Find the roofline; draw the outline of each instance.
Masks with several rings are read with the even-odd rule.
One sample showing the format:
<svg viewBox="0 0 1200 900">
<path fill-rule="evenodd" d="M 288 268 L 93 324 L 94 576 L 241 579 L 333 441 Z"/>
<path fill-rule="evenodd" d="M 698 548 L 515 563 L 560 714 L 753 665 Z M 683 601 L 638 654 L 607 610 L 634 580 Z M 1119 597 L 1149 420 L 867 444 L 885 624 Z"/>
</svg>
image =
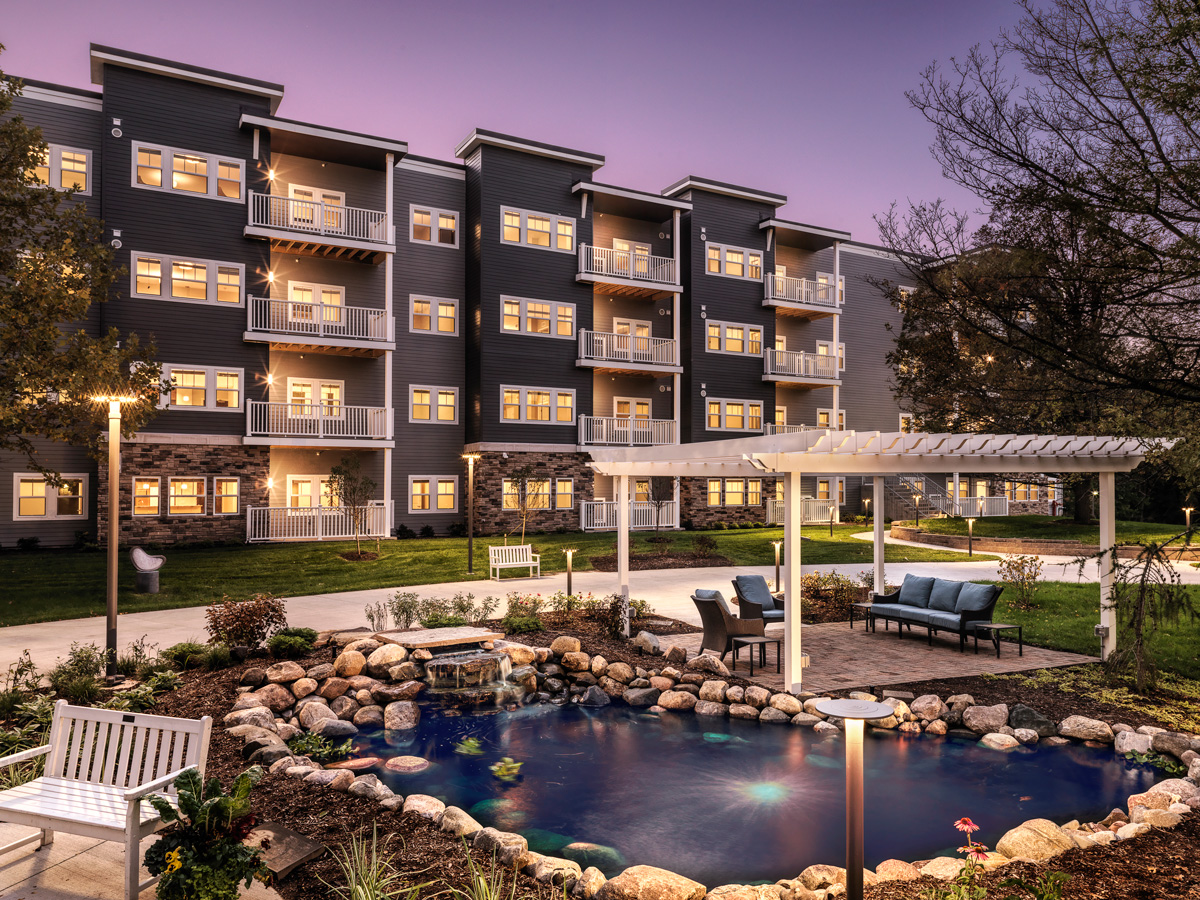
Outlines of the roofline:
<svg viewBox="0 0 1200 900">
<path fill-rule="evenodd" d="M 593 172 L 605 164 L 604 156 L 491 131 L 477 128 L 455 148 L 454 154 L 457 158 L 464 159 L 478 147 L 484 144 L 589 166 Z"/>
<path fill-rule="evenodd" d="M 103 65 L 109 64 L 207 85 L 229 89 L 263 97 L 269 100 L 271 114 L 276 111 L 284 93 L 283 85 L 196 66 L 92 43 L 90 44 L 91 76 L 94 84 L 103 84 Z"/>
<path fill-rule="evenodd" d="M 282 118 L 244 113 L 240 117 L 239 125 L 273 129 L 371 147 L 402 155 L 407 154 L 408 143 L 330 127 L 310 124 Z"/>
<path fill-rule="evenodd" d="M 773 206 L 780 206 L 787 202 L 787 196 L 703 178 L 689 174 L 661 191 L 662 196 L 669 196 L 694 188 L 737 198 L 767 203 Z"/>
<path fill-rule="evenodd" d="M 102 110 L 102 94 L 99 92 L 30 79 L 17 78 L 22 84 L 20 95 L 29 99 L 95 110 Z"/>
<path fill-rule="evenodd" d="M 849 242 L 851 237 L 850 233 L 837 230 L 808 225 L 776 218 L 770 218 L 759 223 L 759 230 L 770 227 L 776 227 L 803 232 L 839 241 Z"/>
<path fill-rule="evenodd" d="M 461 163 L 444 161 L 426 157 L 408 154 L 394 164 L 398 168 L 443 177 L 447 177 L 459 180 L 465 180 L 467 167 Z"/>
<path fill-rule="evenodd" d="M 613 186 L 594 182 L 581 181 L 572 186 L 572 193 L 584 191 L 645 201 L 683 211 L 691 210 L 694 206 L 690 202 L 678 200 L 647 192 Z"/>
</svg>

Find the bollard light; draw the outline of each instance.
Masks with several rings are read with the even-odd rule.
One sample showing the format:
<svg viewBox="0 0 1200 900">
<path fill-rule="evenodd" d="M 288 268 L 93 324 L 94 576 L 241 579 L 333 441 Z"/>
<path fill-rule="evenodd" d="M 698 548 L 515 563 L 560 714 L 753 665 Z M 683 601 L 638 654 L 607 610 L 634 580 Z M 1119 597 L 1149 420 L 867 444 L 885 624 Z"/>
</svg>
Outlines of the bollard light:
<svg viewBox="0 0 1200 900">
<path fill-rule="evenodd" d="M 576 548 L 567 548 L 562 551 L 566 556 L 567 570 L 566 591 L 568 598 L 573 596 L 572 581 L 573 555 L 577 552 Z"/>
<path fill-rule="evenodd" d="M 868 527 L 871 523 L 870 514 L 870 508 L 871 498 L 864 498 L 865 511 Z"/>
<path fill-rule="evenodd" d="M 852 699 L 822 701 L 815 708 L 824 715 L 844 719 L 846 742 L 846 893 L 848 900 L 863 900 L 864 842 L 863 781 L 863 746 L 864 720 L 888 718 L 894 714 L 894 709 L 886 704 Z"/>
<path fill-rule="evenodd" d="M 966 519 L 968 526 L 968 556 L 973 557 L 973 525 L 976 518 L 970 517 Z"/>
<path fill-rule="evenodd" d="M 474 513 L 475 509 L 474 498 L 474 464 L 480 458 L 480 454 L 474 453 L 466 453 L 461 456 L 468 463 L 468 565 L 467 570 L 468 574 L 474 574 L 473 562 Z"/>
<path fill-rule="evenodd" d="M 771 541 L 774 548 L 775 570 L 775 587 L 776 593 L 783 589 L 781 587 L 780 566 L 782 540 Z"/>
<path fill-rule="evenodd" d="M 919 506 L 922 495 L 918 493 L 913 495 L 915 500 L 914 506 L 916 517 L 915 528 L 919 530 L 920 519 L 919 516 L 920 515 Z"/>
<path fill-rule="evenodd" d="M 106 395 L 92 398 L 95 402 L 108 404 L 109 486 L 106 631 L 106 680 L 110 685 L 121 680 L 116 671 L 117 639 L 118 550 L 120 517 L 119 500 L 121 420 L 121 403 L 133 402 L 133 398 Z"/>
<path fill-rule="evenodd" d="M 1191 514 L 1195 508 L 1191 507 L 1184 507 L 1183 509 L 1186 519 L 1186 526 L 1187 532 L 1185 536 L 1185 543 L 1190 545 L 1190 528 L 1191 530 L 1190 520 Z"/>
</svg>

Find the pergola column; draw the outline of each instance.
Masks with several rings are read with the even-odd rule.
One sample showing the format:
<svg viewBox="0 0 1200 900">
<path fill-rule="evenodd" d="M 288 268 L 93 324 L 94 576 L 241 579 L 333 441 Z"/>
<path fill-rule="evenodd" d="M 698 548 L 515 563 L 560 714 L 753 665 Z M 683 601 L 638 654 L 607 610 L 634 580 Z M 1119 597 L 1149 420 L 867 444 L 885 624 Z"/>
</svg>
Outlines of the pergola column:
<svg viewBox="0 0 1200 900">
<path fill-rule="evenodd" d="M 1102 640 L 1101 657 L 1105 659 L 1116 649 L 1117 632 L 1115 610 L 1111 607 L 1115 565 L 1115 472 L 1101 472 L 1098 476 L 1099 480 L 1100 566 L 1100 624 L 1107 630 Z"/>
<path fill-rule="evenodd" d="M 801 691 L 803 674 L 801 636 L 802 567 L 801 532 L 803 505 L 800 473 L 788 471 L 784 479 L 784 541 L 786 572 L 784 635 L 784 684 L 790 692 Z"/>
<path fill-rule="evenodd" d="M 618 593 L 628 601 L 629 595 L 630 509 L 629 475 L 617 475 L 616 481 L 617 528 L 618 536 Z M 630 637 L 630 622 L 627 614 L 624 624 L 624 635 Z"/>
<path fill-rule="evenodd" d="M 875 516 L 873 522 L 873 534 L 874 592 L 880 594 L 885 593 L 885 536 L 884 531 L 885 509 L 885 476 L 876 475 L 873 479 L 873 485 Z"/>
</svg>

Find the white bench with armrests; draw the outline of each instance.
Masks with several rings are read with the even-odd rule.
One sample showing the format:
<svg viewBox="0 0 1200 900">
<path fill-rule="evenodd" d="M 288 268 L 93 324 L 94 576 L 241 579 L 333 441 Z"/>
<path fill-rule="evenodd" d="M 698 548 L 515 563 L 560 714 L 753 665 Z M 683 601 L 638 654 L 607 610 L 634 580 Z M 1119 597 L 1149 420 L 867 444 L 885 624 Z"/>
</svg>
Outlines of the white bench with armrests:
<svg viewBox="0 0 1200 900">
<path fill-rule="evenodd" d="M 531 577 L 540 577 L 540 555 L 532 553 L 532 544 L 517 545 L 489 546 L 489 579 L 499 580 L 500 569 L 517 568 L 528 568 Z"/>
</svg>

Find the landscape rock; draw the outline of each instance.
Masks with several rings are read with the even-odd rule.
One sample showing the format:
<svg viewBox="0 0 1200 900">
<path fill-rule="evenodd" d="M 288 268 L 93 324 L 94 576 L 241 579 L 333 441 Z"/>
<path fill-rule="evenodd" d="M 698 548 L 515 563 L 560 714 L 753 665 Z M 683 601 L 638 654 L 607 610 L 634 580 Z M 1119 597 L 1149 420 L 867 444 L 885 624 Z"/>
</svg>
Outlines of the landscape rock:
<svg viewBox="0 0 1200 900">
<path fill-rule="evenodd" d="M 393 795 L 389 787 L 378 780 L 377 776 L 367 774 L 356 777 L 354 781 L 349 787 L 347 792 L 354 796 L 380 800 Z"/>
<path fill-rule="evenodd" d="M 383 727 L 384 723 L 383 708 L 377 705 L 365 706 L 355 712 L 351 721 L 356 726 L 361 729 L 374 729 Z"/>
<path fill-rule="evenodd" d="M 307 677 L 303 677 L 295 681 L 291 686 L 291 692 L 296 699 L 302 699 L 314 693 L 319 688 L 319 683 L 315 680 Z"/>
<path fill-rule="evenodd" d="M 816 707 L 821 703 L 830 699 L 828 696 L 820 696 L 807 699 L 803 703 L 803 708 L 806 713 L 816 716 L 822 719 L 826 718 L 825 714 L 820 712 Z"/>
<path fill-rule="evenodd" d="M 726 689 L 725 698 L 725 702 L 730 703 L 739 703 L 743 702 L 745 694 L 745 688 L 738 685 L 731 685 Z"/>
<path fill-rule="evenodd" d="M 1026 705 L 1018 703 L 1013 706 L 1009 716 L 1008 724 L 1014 729 L 1027 729 L 1035 731 L 1039 738 L 1056 736 L 1059 732 L 1055 723 L 1050 719 L 1036 710 Z"/>
<path fill-rule="evenodd" d="M 1145 824 L 1162 828 L 1172 828 L 1178 825 L 1182 820 L 1182 816 L 1178 813 L 1163 809 L 1150 809 L 1142 807 L 1133 807 L 1132 814 L 1133 824 Z"/>
<path fill-rule="evenodd" d="M 273 720 L 271 726 L 266 727 L 250 724 L 235 725 L 227 728 L 226 733 L 233 737 L 237 737 L 247 741 L 259 738 L 264 738 L 268 740 L 285 740 L 277 731 L 278 727 Z"/>
<path fill-rule="evenodd" d="M 402 809 L 404 798 L 399 795 L 394 795 L 380 800 L 380 806 L 384 809 L 390 811 L 398 811 Z"/>
<path fill-rule="evenodd" d="M 1152 736 L 1139 733 L 1135 731 L 1127 731 L 1115 734 L 1114 747 L 1114 752 L 1118 754 L 1134 753 L 1147 754 L 1151 752 L 1152 746 Z"/>
<path fill-rule="evenodd" d="M 1166 779 L 1154 785 L 1153 790 L 1164 792 L 1168 794 L 1178 796 L 1183 800 L 1187 800 L 1197 795 L 1200 791 L 1195 784 L 1187 780 L 1178 778 Z"/>
<path fill-rule="evenodd" d="M 305 676 L 318 682 L 334 674 L 334 669 L 332 663 L 321 663 L 307 670 Z"/>
<path fill-rule="evenodd" d="M 813 731 L 820 734 L 828 736 L 829 735 L 837 734 L 840 730 L 836 725 L 832 724 L 828 721 L 818 721 L 813 726 Z"/>
<path fill-rule="evenodd" d="M 1059 829 L 1056 824 L 1046 819 L 1031 819 L 1006 832 L 997 843 L 996 850 L 1009 858 L 1022 857 L 1037 860 L 1047 859 L 1074 847 L 1075 843 Z"/>
<path fill-rule="evenodd" d="M 267 679 L 266 672 L 263 668 L 255 667 L 245 669 L 238 684 L 253 687 L 257 687 L 263 684 Z"/>
<path fill-rule="evenodd" d="M 983 736 L 979 743 L 993 750 L 1010 750 L 1020 746 L 1020 742 L 1014 737 L 999 733 L 991 733 Z"/>
<path fill-rule="evenodd" d="M 410 655 L 411 660 L 421 663 L 428 661 L 432 658 L 432 651 L 426 648 L 419 648 L 411 652 Z"/>
<path fill-rule="evenodd" d="M 227 714 L 223 719 L 223 723 L 226 727 L 244 725 L 251 725 L 270 730 L 274 729 L 275 723 L 274 715 L 270 709 L 264 706 L 257 706 L 246 709 L 235 710 Z"/>
<path fill-rule="evenodd" d="M 725 681 L 715 680 L 706 680 L 699 688 L 699 699 L 701 700 L 719 703 L 724 702 L 726 692 L 728 685 Z"/>
<path fill-rule="evenodd" d="M 609 697 L 614 699 L 623 696 L 625 689 L 625 684 L 605 675 L 599 678 L 598 687 L 606 693 Z"/>
<path fill-rule="evenodd" d="M 344 770 L 337 770 L 324 769 L 320 770 L 310 770 L 303 779 L 307 783 L 325 786 L 344 793 L 354 781 L 354 776 L 352 772 Z"/>
<path fill-rule="evenodd" d="M 633 640 L 633 645 L 649 655 L 658 655 L 661 653 L 660 644 L 658 637 L 644 630 L 639 632 Z"/>
<path fill-rule="evenodd" d="M 664 869 L 650 866 L 632 866 L 606 882 L 596 893 L 597 900 L 702 900 L 707 892 L 704 885 Z"/>
<path fill-rule="evenodd" d="M 875 873 L 878 881 L 909 880 L 914 880 L 920 877 L 920 871 L 910 863 L 895 859 L 891 859 L 881 862 L 876 868 Z"/>
<path fill-rule="evenodd" d="M 309 703 L 301 709 L 298 717 L 301 724 L 311 732 L 318 722 L 328 719 L 337 720 L 337 716 L 327 705 L 314 703 Z"/>
<path fill-rule="evenodd" d="M 299 664 L 293 661 L 284 661 L 268 667 L 265 673 L 267 681 L 274 684 L 289 683 L 305 677 L 305 671 Z"/>
<path fill-rule="evenodd" d="M 417 679 L 421 677 L 422 673 L 422 668 L 411 659 L 392 667 L 388 672 L 388 677 L 395 682 L 403 682 Z"/>
<path fill-rule="evenodd" d="M 327 700 L 332 700 L 346 693 L 350 687 L 349 680 L 339 677 L 331 677 L 322 682 L 317 692 L 317 695 Z"/>
<path fill-rule="evenodd" d="M 928 720 L 938 719 L 950 709 L 937 695 L 927 694 L 914 699 L 909 705 L 911 712 L 920 718 Z"/>
<path fill-rule="evenodd" d="M 600 686 L 589 686 L 579 700 L 578 705 L 591 708 L 597 708 L 607 706 L 611 704 L 612 700 L 609 694 L 604 691 Z"/>
<path fill-rule="evenodd" d="M 697 698 L 693 695 L 687 692 L 681 691 L 666 691 L 659 695 L 658 705 L 669 710 L 692 710 L 697 704 Z"/>
<path fill-rule="evenodd" d="M 675 683 L 673 679 L 661 676 L 651 676 L 649 680 L 650 686 L 665 692 L 673 689 Z"/>
<path fill-rule="evenodd" d="M 325 768 L 334 769 L 345 769 L 354 772 L 361 772 L 382 766 L 385 761 L 379 757 L 368 756 L 343 760 L 328 764 Z"/>
<path fill-rule="evenodd" d="M 561 664 L 564 669 L 569 672 L 579 672 L 588 671 L 590 664 L 590 658 L 587 653 L 581 652 L 570 652 L 563 655 L 561 659 Z"/>
<path fill-rule="evenodd" d="M 1018 728 L 1014 730 L 1014 736 L 1022 745 L 1028 745 L 1037 743 L 1039 739 L 1039 735 L 1037 731 L 1029 728 Z"/>
<path fill-rule="evenodd" d="M 745 689 L 744 694 L 744 702 L 749 705 L 761 710 L 770 704 L 771 696 L 771 692 L 767 689 L 758 685 L 754 685 Z"/>
<path fill-rule="evenodd" d="M 781 892 L 779 886 L 771 884 L 747 885 L 733 884 L 719 886 L 709 891 L 706 896 L 711 900 L 780 900 Z"/>
<path fill-rule="evenodd" d="M 1007 725 L 1009 712 L 1007 705 L 1003 704 L 998 704 L 990 706 L 971 706 L 963 711 L 963 725 L 978 734 L 986 734 L 999 732 L 999 729 Z"/>
<path fill-rule="evenodd" d="M 729 706 L 728 713 L 731 718 L 750 720 L 756 720 L 759 716 L 759 710 L 752 705 L 741 703 L 734 703 Z"/>
<path fill-rule="evenodd" d="M 945 721 L 940 719 L 932 721 L 926 726 L 925 731 L 926 734 L 937 735 L 945 735 L 948 730 L 948 726 Z"/>
<path fill-rule="evenodd" d="M 809 865 L 799 874 L 798 879 L 804 886 L 811 890 L 817 890 L 838 883 L 844 883 L 845 868 L 822 864 Z"/>
<path fill-rule="evenodd" d="M 495 855 L 497 865 L 507 868 L 520 867 L 524 865 L 529 852 L 526 838 L 518 834 L 500 831 L 490 826 L 480 830 L 474 837 L 472 845 L 488 856 Z"/>
<path fill-rule="evenodd" d="M 405 730 L 417 727 L 420 720 L 420 709 L 414 701 L 398 701 L 388 704 L 384 709 L 383 716 L 385 729 L 391 731 Z"/>
<path fill-rule="evenodd" d="M 1170 794 L 1155 787 L 1148 791 L 1128 796 L 1127 805 L 1132 815 L 1134 808 L 1168 809 L 1172 802 L 1172 798 Z"/>
<path fill-rule="evenodd" d="M 900 690 L 885 689 L 880 693 L 884 699 L 893 698 L 911 702 L 914 698 L 913 693 Z"/>
<path fill-rule="evenodd" d="M 1188 735 L 1175 732 L 1160 732 L 1152 736 L 1152 748 L 1155 752 L 1166 755 L 1170 755 L 1178 758 L 1191 749 L 1191 739 Z"/>
<path fill-rule="evenodd" d="M 534 648 L 518 643 L 506 641 L 497 641 L 493 648 L 508 655 L 514 667 L 533 664 L 537 658 Z"/>
<path fill-rule="evenodd" d="M 608 664 L 605 676 L 622 684 L 626 685 L 634 679 L 635 674 L 631 666 L 622 662 Z"/>
<path fill-rule="evenodd" d="M 591 900 L 605 883 L 607 879 L 601 870 L 595 867 L 585 868 L 572 889 L 573 896 L 587 900 Z"/>
<path fill-rule="evenodd" d="M 386 643 L 372 651 L 366 659 L 366 670 L 372 675 L 378 678 L 386 677 L 391 668 L 405 661 L 408 657 L 407 649 L 396 644 Z"/>
<path fill-rule="evenodd" d="M 782 711 L 772 707 L 766 707 L 759 712 L 759 722 L 775 724 L 787 724 L 791 722 L 791 717 Z"/>
<path fill-rule="evenodd" d="M 428 687 L 424 681 L 407 680 L 397 684 L 379 684 L 371 690 L 371 696 L 378 703 L 385 706 L 390 703 L 408 700 L 413 700 Z"/>
<path fill-rule="evenodd" d="M 602 866 L 611 871 L 616 871 L 626 867 L 626 862 L 621 852 L 612 847 L 596 843 L 579 841 L 570 843 L 563 847 L 558 851 L 564 858 L 578 863 L 581 867 Z"/>
<path fill-rule="evenodd" d="M 561 657 L 567 653 L 576 653 L 581 651 L 581 645 L 579 639 L 571 636 L 563 635 L 554 639 L 550 645 L 550 652 L 556 657 Z"/>
<path fill-rule="evenodd" d="M 973 696 L 968 694 L 958 694 L 948 697 L 945 701 L 949 707 L 953 707 L 957 705 L 964 706 L 974 706 L 976 701 Z"/>
<path fill-rule="evenodd" d="M 686 663 L 687 659 L 687 653 L 685 649 L 678 646 L 672 645 L 667 648 L 665 655 L 667 661 L 677 665 Z"/>
<path fill-rule="evenodd" d="M 723 678 L 730 677 L 730 671 L 717 657 L 707 655 L 702 653 L 687 662 L 685 668 L 695 672 L 711 674 Z"/>
<path fill-rule="evenodd" d="M 335 698 L 330 704 L 330 708 L 338 718 L 348 722 L 352 720 L 354 715 L 359 708 L 359 704 L 351 697 L 345 695 Z"/>
<path fill-rule="evenodd" d="M 446 808 L 445 804 L 440 800 L 432 796 L 420 794 L 413 794 L 406 797 L 403 806 L 403 812 L 412 813 L 432 821 L 436 821 Z"/>
<path fill-rule="evenodd" d="M 551 856 L 542 856 L 536 861 L 532 875 L 536 880 L 542 884 L 561 885 L 568 881 L 573 881 L 581 876 L 582 871 L 577 862 Z"/>
<path fill-rule="evenodd" d="M 1151 825 L 1144 823 L 1129 823 L 1120 827 L 1116 833 L 1119 839 L 1124 840 L 1144 834 L 1151 830 Z"/>
<path fill-rule="evenodd" d="M 626 703 L 633 707 L 644 708 L 652 706 L 658 702 L 661 692 L 654 688 L 650 687 L 643 688 L 631 688 L 625 691 L 623 696 Z"/>
<path fill-rule="evenodd" d="M 848 695 L 850 699 L 860 700 L 866 702 L 878 702 L 879 698 L 875 694 L 863 691 L 850 691 Z M 887 696 L 891 698 L 903 700 L 912 700 L 912 695 L 910 694 L 904 697 L 896 697 L 895 692 L 889 692 Z"/>
<path fill-rule="evenodd" d="M 695 704 L 694 713 L 699 716 L 723 717 L 727 715 L 729 710 L 728 706 L 723 703 L 701 700 Z"/>
<path fill-rule="evenodd" d="M 800 726 L 812 728 L 822 720 L 819 716 L 813 715 L 806 712 L 799 712 L 791 718 L 791 724 L 795 726 Z"/>
<path fill-rule="evenodd" d="M 769 703 L 770 706 L 784 713 L 790 717 L 797 715 L 803 712 L 803 704 L 798 699 L 791 695 L 786 693 L 776 693 L 771 696 Z"/>
<path fill-rule="evenodd" d="M 343 651 L 357 651 L 367 656 L 382 645 L 381 642 L 373 638 L 362 638 L 346 644 L 343 648 Z"/>
<path fill-rule="evenodd" d="M 1061 736 L 1078 740 L 1092 740 L 1102 743 L 1113 744 L 1115 736 L 1111 728 L 1106 722 L 1078 715 L 1073 715 L 1059 723 L 1058 732 Z"/>
<path fill-rule="evenodd" d="M 952 880 L 957 876 L 965 864 L 964 859 L 948 857 L 937 857 L 927 863 L 919 870 L 921 876 L 929 876 L 943 880 Z"/>
<path fill-rule="evenodd" d="M 484 827 L 465 811 L 455 806 L 450 806 L 445 808 L 437 822 L 439 829 L 456 837 L 464 837 L 470 840 Z"/>
<path fill-rule="evenodd" d="M 358 729 L 352 722 L 333 717 L 335 718 L 324 718 L 317 722 L 310 728 L 311 732 L 332 740 L 339 740 L 358 734 Z"/>
<path fill-rule="evenodd" d="M 604 657 L 598 655 L 591 658 L 590 670 L 593 675 L 599 678 L 605 675 L 607 671 L 608 664 Z"/>
<path fill-rule="evenodd" d="M 335 660 L 333 664 L 335 673 L 343 678 L 360 674 L 366 666 L 366 657 L 361 653 L 355 650 L 345 650 Z"/>
</svg>

